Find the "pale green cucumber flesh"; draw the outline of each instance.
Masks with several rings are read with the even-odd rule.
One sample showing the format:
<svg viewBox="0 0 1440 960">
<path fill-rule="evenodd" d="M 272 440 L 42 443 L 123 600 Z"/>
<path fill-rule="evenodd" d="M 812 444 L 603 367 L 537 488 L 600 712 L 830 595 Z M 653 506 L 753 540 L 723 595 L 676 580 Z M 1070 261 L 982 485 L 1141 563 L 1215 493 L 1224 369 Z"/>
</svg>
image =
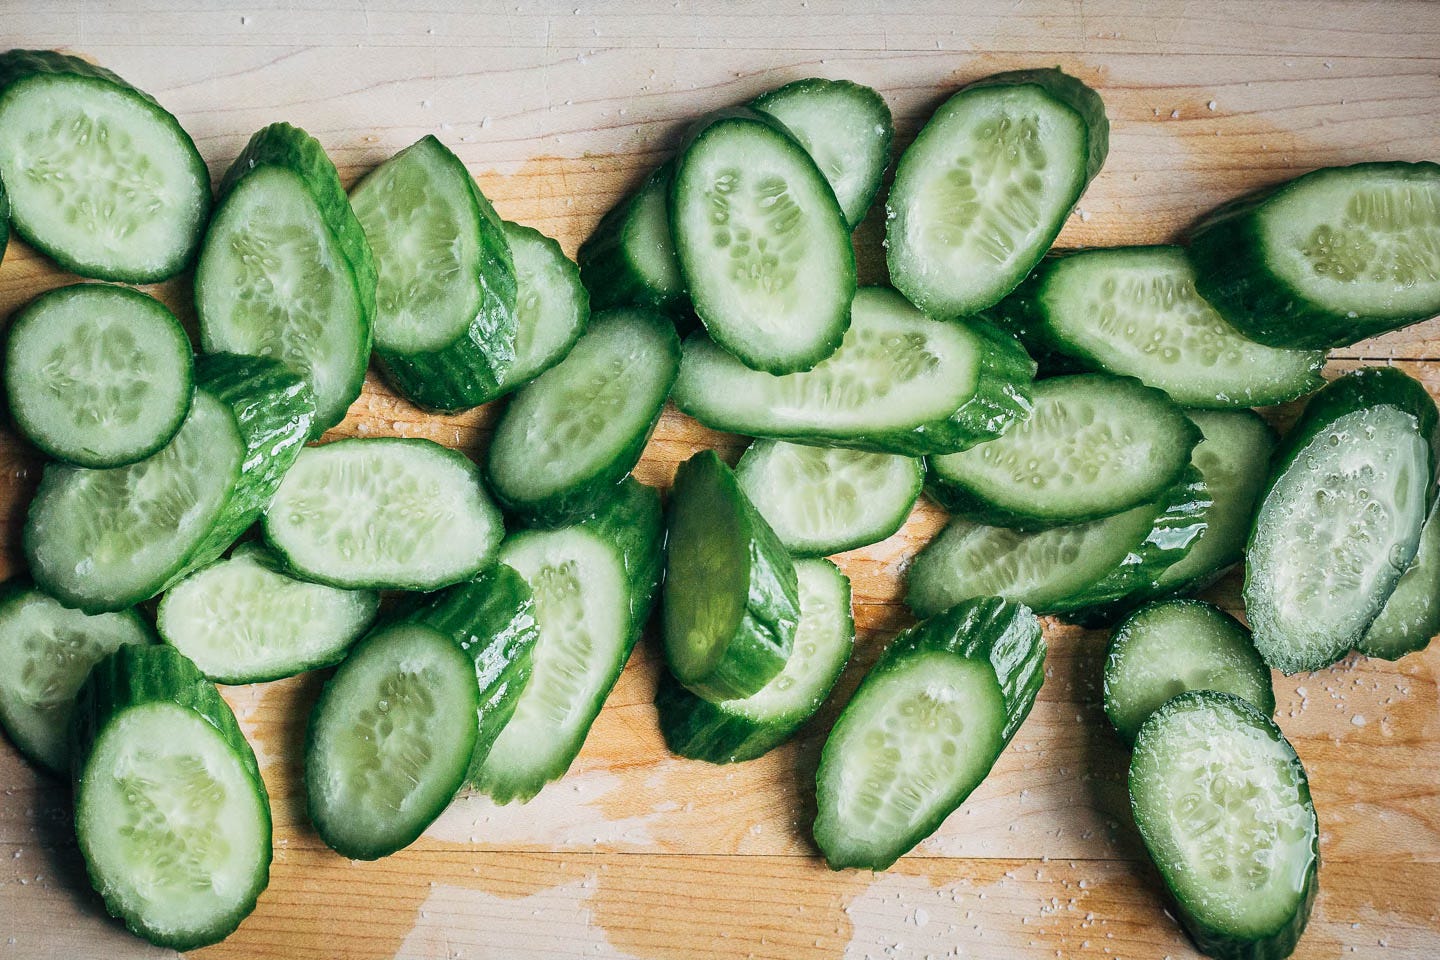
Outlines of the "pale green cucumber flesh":
<svg viewBox="0 0 1440 960">
<path fill-rule="evenodd" d="M 505 233 L 513 259 L 517 282 L 515 361 L 501 377 L 504 386 L 519 386 L 560 362 L 582 333 L 590 315 L 588 295 L 580 281 L 578 269 L 564 254 L 555 241 L 528 227 L 505 223 Z"/>
<path fill-rule="evenodd" d="M 1440 499 L 1432 507 L 1422 532 L 1419 548 L 1411 565 L 1402 576 L 1380 614 L 1370 626 L 1359 644 L 1360 651 L 1366 655 L 1392 659 L 1425 647 L 1440 630 Z"/>
<path fill-rule="evenodd" d="M 677 259 L 669 222 L 669 176 L 651 176 L 642 186 L 634 197 L 621 236 L 628 263 L 639 275 L 657 302 L 670 302 L 684 295 L 685 287 Z"/>
</svg>

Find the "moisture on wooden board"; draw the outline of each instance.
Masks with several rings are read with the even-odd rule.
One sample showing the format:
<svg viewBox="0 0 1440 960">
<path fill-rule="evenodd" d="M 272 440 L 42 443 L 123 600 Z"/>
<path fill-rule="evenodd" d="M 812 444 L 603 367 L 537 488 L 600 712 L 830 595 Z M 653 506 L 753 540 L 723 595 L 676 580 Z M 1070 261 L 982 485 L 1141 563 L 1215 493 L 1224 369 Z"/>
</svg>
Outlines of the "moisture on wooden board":
<svg viewBox="0 0 1440 960">
<path fill-rule="evenodd" d="M 417 5 L 323 0 L 225 9 L 161 0 L 141 10 L 71 2 L 0 5 L 0 43 L 69 49 L 108 65 L 175 111 L 218 176 L 259 126 L 282 119 L 311 131 L 334 157 L 347 184 L 427 132 L 456 149 L 502 215 L 556 237 L 571 256 L 605 211 L 673 150 L 690 118 L 804 76 L 846 78 L 877 87 L 895 111 L 898 150 L 948 92 L 995 70 L 1058 64 L 1100 90 L 1113 126 L 1110 158 L 1060 237 L 1061 246 L 1164 242 L 1230 195 L 1318 166 L 1372 159 L 1440 159 L 1440 4 L 1343 2 L 1082 4 L 1066 0 L 871 4 L 852 2 Z M 299 784 L 304 724 L 318 676 L 226 689 L 272 793 L 276 843 L 271 885 L 235 936 L 196 955 L 215 958 L 701 958 L 1193 958 L 1129 820 L 1124 754 L 1099 705 L 1104 634 L 1047 622 L 1051 653 L 1036 708 L 989 778 L 929 841 L 884 873 L 828 871 L 810 843 L 814 768 L 833 704 L 792 743 L 753 763 L 716 768 L 667 753 L 650 706 L 660 657 L 652 638 L 638 647 L 569 775 L 524 807 L 460 798 L 413 848 L 376 863 L 349 862 L 326 849 L 307 824 Z M 1296 957 L 1440 957 L 1440 648 L 1391 663 L 1354 657 L 1318 673 L 1276 679 L 1277 718 L 1308 768 L 1322 833 L 1321 896 Z M 105 918 L 73 846 L 65 789 L 29 769 L 7 743 L 0 743 L 0 958 L 165 957 Z M 923 501 L 894 538 L 838 558 L 855 586 L 858 653 L 834 697 L 840 704 L 908 615 L 899 604 L 906 561 L 944 524 L 940 510 Z M 328 436 L 425 436 L 475 456 L 485 448 L 497 409 L 430 417 L 396 397 L 372 374 L 348 418 Z M 1440 394 L 1440 320 L 1337 351 L 1327 372 L 1392 362 Z M 636 474 L 664 488 L 681 460 L 710 445 L 733 463 L 745 441 L 707 430 L 667 409 Z M 17 530 L 40 470 L 12 433 L 0 432 L 0 575 L 20 570 Z M 69 278 L 14 240 L 0 268 L 0 314 Z M 856 234 L 863 282 L 883 277 L 882 219 L 873 213 Z M 191 323 L 187 279 L 153 289 Z M 1212 592 L 1230 610 L 1239 602 L 1233 577 Z"/>
</svg>

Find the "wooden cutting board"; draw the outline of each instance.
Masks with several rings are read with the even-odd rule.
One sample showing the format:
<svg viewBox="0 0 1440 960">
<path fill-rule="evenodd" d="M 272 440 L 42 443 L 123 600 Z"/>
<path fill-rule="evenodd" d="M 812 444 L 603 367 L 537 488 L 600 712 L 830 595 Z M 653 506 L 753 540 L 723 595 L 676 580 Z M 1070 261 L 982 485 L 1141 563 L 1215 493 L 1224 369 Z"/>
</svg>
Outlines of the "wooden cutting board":
<svg viewBox="0 0 1440 960">
<path fill-rule="evenodd" d="M 1062 246 L 1172 240 L 1198 214 L 1235 193 L 1318 166 L 1374 159 L 1440 159 L 1440 4 L 1405 2 L 939 2 L 461 3 L 269 0 L 227 6 L 154 0 L 143 11 L 72 1 L 0 4 L 0 45 L 67 48 L 99 61 L 160 98 L 192 133 L 217 178 L 256 128 L 282 118 L 310 130 L 329 149 L 347 183 L 424 134 L 434 133 L 459 153 L 503 215 L 556 236 L 572 255 L 602 213 L 673 149 L 688 119 L 801 76 L 845 77 L 877 87 L 892 105 L 902 146 L 929 112 L 957 86 L 997 70 L 1059 64 L 1101 91 L 1113 125 L 1110 158 L 1061 236 Z M 1130 822 L 1124 778 L 1127 756 L 1104 722 L 1097 683 L 1105 635 L 1050 623 L 1047 679 L 1035 710 L 989 778 L 936 835 L 886 873 L 828 871 L 810 842 L 814 768 L 833 705 L 795 742 L 754 763 L 717 768 L 667 754 L 651 706 L 658 661 L 652 637 L 637 650 L 568 776 L 522 808 L 462 797 L 412 849 L 375 863 L 350 862 L 327 850 L 306 823 L 298 782 L 304 720 L 320 677 L 225 690 L 257 752 L 276 812 L 273 878 L 253 917 L 205 958 L 659 958 L 1192 957 Z M 1319 673 L 1276 678 L 1277 718 L 1307 766 L 1322 829 L 1321 896 L 1297 957 L 1440 957 L 1440 645 L 1396 663 L 1350 659 Z M 73 845 L 65 788 L 36 774 L 0 742 L 0 958 L 163 957 L 103 916 Z M 923 502 L 895 538 L 838 559 L 854 582 L 859 650 L 834 699 L 840 703 L 908 614 L 897 604 L 905 562 L 944 522 L 939 510 Z M 426 417 L 373 380 L 334 436 L 425 436 L 479 456 L 495 412 Z M 1393 362 L 1440 393 L 1440 320 L 1336 353 L 1331 370 Z M 0 433 L 0 574 L 21 570 L 16 536 L 40 463 L 12 434 Z M 734 458 L 744 444 L 668 411 L 637 472 L 643 481 L 666 487 L 676 463 L 707 444 Z M 0 314 L 68 278 L 13 241 L 0 272 Z M 872 216 L 856 235 L 864 277 L 878 280 L 880 220 Z M 188 313 L 188 280 L 158 287 L 165 301 Z M 1233 609 L 1233 580 L 1214 593 Z"/>
</svg>

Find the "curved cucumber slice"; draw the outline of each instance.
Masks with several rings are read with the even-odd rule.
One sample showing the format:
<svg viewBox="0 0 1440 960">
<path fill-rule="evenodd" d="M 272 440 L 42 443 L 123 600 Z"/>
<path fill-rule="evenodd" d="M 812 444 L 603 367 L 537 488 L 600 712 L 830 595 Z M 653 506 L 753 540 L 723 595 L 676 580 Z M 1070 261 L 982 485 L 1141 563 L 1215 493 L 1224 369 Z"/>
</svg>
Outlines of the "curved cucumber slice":
<svg viewBox="0 0 1440 960">
<path fill-rule="evenodd" d="M 1152 501 L 1178 480 L 1187 467 L 1201 432 L 1166 395 L 1130 379 L 1099 375 L 1076 375 L 1039 381 L 1033 389 L 1034 408 L 1029 418 L 997 439 L 959 453 L 930 458 L 929 492 L 950 511 L 983 523 L 1034 529 L 1106 517 Z"/>
<path fill-rule="evenodd" d="M 591 306 L 596 310 L 635 305 L 666 309 L 679 305 L 685 298 L 685 290 L 670 228 L 669 203 L 674 164 L 668 163 L 655 170 L 637 189 L 609 211 L 579 251 L 579 272 L 592 299 Z"/>
<path fill-rule="evenodd" d="M 678 369 L 680 347 L 672 324 L 654 311 L 633 308 L 597 313 L 586 332 L 562 362 L 516 393 L 496 427 L 486 464 L 495 494 L 508 509 L 536 519 L 554 522 L 585 515 L 634 468 L 655 426 Z"/>
<path fill-rule="evenodd" d="M 264 513 L 264 537 L 290 568 L 308 580 L 348 589 L 393 588 L 428 591 L 470 578 L 492 560 L 504 533 L 500 516 L 483 487 L 477 468 L 462 454 L 425 439 L 355 438 L 303 450 Z"/>
<path fill-rule="evenodd" d="M 121 645 L 151 643 L 155 640 L 153 631 L 134 610 L 90 616 L 64 606 L 42 592 L 20 581 L 12 580 L 0 586 L 0 662 L 8 666 L 0 675 L 0 726 L 30 761 L 56 774 L 65 775 L 69 770 L 68 728 L 77 691 L 95 663 Z"/>
<path fill-rule="evenodd" d="M 368 244 L 341 187 L 337 172 L 319 144 L 303 131 L 281 122 L 258 131 L 227 173 L 221 187 L 221 204 L 207 231 L 196 272 L 195 297 L 203 349 L 278 358 L 306 376 L 317 399 L 312 438 L 340 421 L 361 390 L 372 343 L 371 324 L 375 309 L 376 273 Z"/>
<path fill-rule="evenodd" d="M 853 229 L 864 218 L 878 190 L 889 160 L 894 127 L 889 107 L 874 89 L 845 80 L 810 78 L 792 82 L 756 98 L 750 106 L 777 119 L 806 150 L 829 182 L 848 224 Z"/>
<path fill-rule="evenodd" d="M 898 635 L 843 710 L 823 749 L 817 774 L 817 815 L 813 836 L 832 869 L 859 867 L 883 870 L 933 832 L 983 780 L 1030 711 L 1042 682 L 1046 648 L 1037 619 L 1027 608 L 990 597 L 961 604 Z"/>
<path fill-rule="evenodd" d="M 72 730 L 76 833 L 92 882 L 112 915 L 122 918 L 131 931 L 155 944 L 183 951 L 218 942 L 239 927 L 268 883 L 272 825 L 268 797 L 253 753 L 227 704 L 208 680 L 173 646 L 125 644 L 96 664 L 77 696 Z"/>
<path fill-rule="evenodd" d="M 764 439 L 754 441 L 734 469 L 739 486 L 788 550 L 796 556 L 827 556 L 882 541 L 900 529 L 918 498 L 924 478 L 924 465 L 919 459 L 840 448 L 819 447 Z"/>
<path fill-rule="evenodd" d="M 1135 611 L 1117 627 L 1110 638 L 1104 670 L 1104 708 L 1111 723 L 1124 740 L 1132 744 L 1144 721 L 1167 700 L 1189 690 L 1212 690 L 1233 694 L 1250 702 L 1266 716 L 1273 714 L 1275 705 L 1270 672 L 1251 642 L 1249 630 L 1224 611 L 1206 602 L 1193 600 L 1170 600 L 1148 604 Z"/>
<path fill-rule="evenodd" d="M 157 628 L 162 638 L 188 656 L 208 678 L 223 684 L 241 684 L 274 680 L 338 662 L 352 643 L 370 627 L 380 599 L 374 591 L 349 591 L 293 579 L 283 573 L 280 561 L 262 545 L 251 543 L 236 548 L 231 557 L 198 570 L 169 589 L 161 599 L 157 614 Z"/>
<path fill-rule="evenodd" d="M 1277 726 L 1247 701 L 1225 693 L 1193 690 L 1172 699 L 1152 714 L 1139 733 L 1129 771 L 1131 807 L 1144 842 L 1177 905 L 1182 922 L 1202 952 L 1213 957 L 1288 957 L 1304 930 L 1317 889 L 1318 826 L 1303 766 Z"/>
<path fill-rule="evenodd" d="M 1256 513 L 1247 550 L 1244 601 L 1257 648 L 1268 664 L 1287 673 L 1318 669 L 1336 660 L 1362 639 L 1416 553 L 1436 476 L 1437 407 L 1422 386 L 1394 368 L 1370 368 L 1341 377 L 1316 395 L 1286 439 Z"/>
<path fill-rule="evenodd" d="M 151 597 L 187 573 L 216 559 L 256 520 L 305 441 L 314 407 L 307 385 L 279 361 L 222 354 L 198 359 L 196 392 L 187 417 L 174 439 L 151 457 L 127 466 L 96 470 L 50 464 L 27 514 L 23 545 L 36 584 L 64 603 L 92 613 L 124 609 Z"/>
<path fill-rule="evenodd" d="M 962 450 L 997 436 L 1029 413 L 1033 364 L 1015 339 L 983 324 L 936 323 L 890 289 L 860 288 L 853 301 L 851 325 L 839 350 L 809 371 L 776 377 L 750 369 L 702 336 L 691 336 L 686 342 L 673 397 L 678 408 L 712 428 L 751 435 L 914 456 Z"/>
<path fill-rule="evenodd" d="M 899 159 L 887 206 L 887 260 L 893 284 L 919 307 L 937 318 L 965 317 L 993 305 L 1020 283 L 1050 246 L 1089 181 L 1096 175 L 1108 150 L 1108 124 L 1099 95 L 1079 81 L 1053 68 L 997 74 L 961 89 L 938 109 Z"/>
<path fill-rule="evenodd" d="M 1402 576 L 1381 612 L 1370 626 L 1358 645 L 1360 652 L 1368 656 L 1394 660 L 1408 653 L 1424 649 L 1440 630 L 1440 500 L 1436 500 L 1425 522 L 1418 550 L 1411 565 Z"/>
<path fill-rule="evenodd" d="M 801 611 L 791 654 L 781 672 L 755 694 L 746 698 L 713 703 L 688 692 L 668 672 L 661 677 L 656 699 L 661 728 L 670 749 L 681 756 L 717 763 L 741 762 L 761 756 L 785 741 L 820 708 L 849 658 L 854 639 L 850 581 L 827 559 L 798 560 L 795 565 Z"/>
<path fill-rule="evenodd" d="M 837 349 L 849 323 L 849 305 L 855 291 L 855 262 L 845 219 L 826 180 L 804 148 L 771 118 L 751 110 L 739 109 L 719 112 L 701 121 L 678 160 L 671 193 L 670 220 L 679 263 L 693 304 L 711 338 L 749 367 L 774 375 L 808 370 Z"/>
<path fill-rule="evenodd" d="M 513 259 L 517 282 L 516 308 L 515 360 L 501 378 L 502 389 L 518 387 L 551 368 L 565 357 L 583 332 L 589 320 L 591 305 L 575 263 L 566 257 L 556 241 L 531 228 L 507 222 L 503 226 Z"/>
<path fill-rule="evenodd" d="M 691 692 L 716 702 L 754 695 L 781 671 L 790 655 L 800 614 L 794 564 L 777 537 L 741 490 L 731 470 L 710 450 L 694 454 L 676 473 L 667 526 L 663 630 L 666 659 L 674 676 Z"/>
<path fill-rule="evenodd" d="M 154 283 L 179 273 L 190 263 L 211 209 L 210 175 L 191 138 L 164 107 L 108 70 L 53 51 L 12 50 L 0 55 L 0 177 L 6 185 L 16 233 L 67 269 L 83 276 L 129 283 Z"/>
<path fill-rule="evenodd" d="M 161 303 L 135 290 L 97 284 L 80 284 L 55 289 L 35 299 L 13 319 L 5 349 L 5 389 L 13 421 L 38 448 L 58 459 L 85 467 L 121 466 L 150 456 L 175 437 L 188 411 L 193 391 L 193 357 L 189 339 L 178 321 Z"/>
<path fill-rule="evenodd" d="M 1190 247 L 1199 291 L 1232 324 L 1253 340 L 1279 347 L 1322 348 L 1345 345 L 1440 314 L 1440 164 L 1422 163 L 1369 163 L 1319 170 L 1239 199 L 1214 212 L 1194 230 Z"/>
</svg>

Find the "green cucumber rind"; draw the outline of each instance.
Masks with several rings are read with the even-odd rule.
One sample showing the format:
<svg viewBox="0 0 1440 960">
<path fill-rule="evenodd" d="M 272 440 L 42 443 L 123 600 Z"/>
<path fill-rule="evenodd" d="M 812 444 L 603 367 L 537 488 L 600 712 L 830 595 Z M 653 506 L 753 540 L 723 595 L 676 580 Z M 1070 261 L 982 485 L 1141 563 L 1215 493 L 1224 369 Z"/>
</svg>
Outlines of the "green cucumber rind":
<svg viewBox="0 0 1440 960">
<path fill-rule="evenodd" d="M 1359 652 L 1367 656 L 1395 661 L 1408 653 L 1424 649 L 1440 631 L 1440 500 L 1435 500 L 1422 530 L 1420 547 L 1412 563 L 1397 583 L 1395 591 L 1357 645 Z M 1407 609 L 1402 605 L 1414 602 L 1418 597 L 1424 605 Z"/>
<path fill-rule="evenodd" d="M 681 310 L 688 301 L 682 284 L 679 289 L 664 289 L 657 286 L 630 254 L 629 235 L 636 205 L 645 191 L 662 190 L 667 205 L 674 168 L 674 160 L 665 163 L 650 174 L 635 191 L 625 197 L 604 216 L 591 235 L 579 249 L 577 258 L 581 280 L 590 296 L 592 309 L 599 310 L 632 305 L 646 306 L 665 311 Z M 678 277 L 680 269 L 672 241 L 670 247 L 656 255 L 668 255 Z M 667 234 L 670 228 L 667 215 L 665 226 Z"/>
<path fill-rule="evenodd" d="M 97 663 L 79 690 L 70 731 L 71 777 L 76 793 L 82 788 L 85 768 L 96 742 L 110 721 L 128 709 L 154 702 L 174 703 L 197 714 L 217 732 L 241 766 L 261 801 L 260 808 L 264 821 L 261 833 L 267 854 L 259 876 L 225 926 L 186 937 L 172 937 L 123 916 L 106 900 L 107 911 L 123 920 L 130 931 L 156 945 L 184 951 L 215 943 L 230 935 L 251 912 L 269 880 L 272 823 L 269 797 L 255 756 L 229 706 L 216 689 L 184 655 L 168 644 L 124 645 Z M 104 894 L 104 879 L 91 871 L 87 860 L 87 872 L 95 889 Z"/>
<path fill-rule="evenodd" d="M 533 228 L 505 220 L 503 224 L 508 243 L 513 245 L 519 237 L 524 242 L 537 242 L 547 248 L 551 255 L 567 274 L 566 282 L 570 289 L 576 309 L 577 321 L 564 341 L 559 342 L 545 361 L 529 371 L 523 380 L 516 378 L 516 369 L 512 366 L 502 379 L 502 394 L 517 389 L 561 362 L 588 327 L 593 305 L 588 291 L 581 280 L 578 265 L 565 255 L 559 243 L 554 239 Z M 518 286 L 520 278 L 517 268 L 517 303 L 525 291 Z M 517 305 L 517 324 L 520 316 Z"/>
</svg>

